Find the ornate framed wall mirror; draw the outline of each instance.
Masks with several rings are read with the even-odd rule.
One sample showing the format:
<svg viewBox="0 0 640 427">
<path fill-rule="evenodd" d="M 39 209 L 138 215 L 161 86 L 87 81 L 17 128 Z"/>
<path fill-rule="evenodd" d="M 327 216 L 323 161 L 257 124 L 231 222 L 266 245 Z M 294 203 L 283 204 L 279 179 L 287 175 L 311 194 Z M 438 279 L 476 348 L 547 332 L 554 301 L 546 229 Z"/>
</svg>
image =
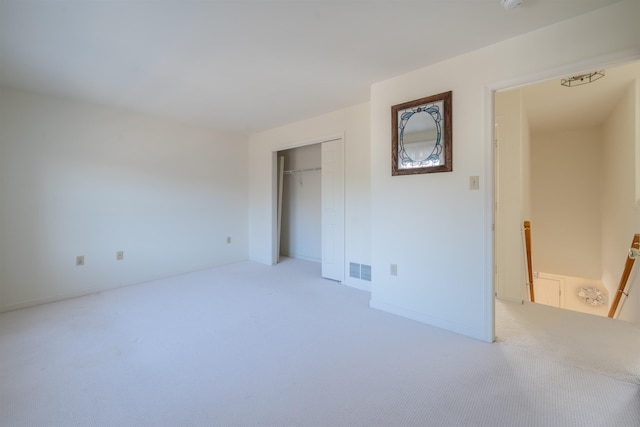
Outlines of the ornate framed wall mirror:
<svg viewBox="0 0 640 427">
<path fill-rule="evenodd" d="M 442 172 L 452 171 L 452 91 L 442 93 L 392 106 L 392 175 L 403 175 Z"/>
</svg>

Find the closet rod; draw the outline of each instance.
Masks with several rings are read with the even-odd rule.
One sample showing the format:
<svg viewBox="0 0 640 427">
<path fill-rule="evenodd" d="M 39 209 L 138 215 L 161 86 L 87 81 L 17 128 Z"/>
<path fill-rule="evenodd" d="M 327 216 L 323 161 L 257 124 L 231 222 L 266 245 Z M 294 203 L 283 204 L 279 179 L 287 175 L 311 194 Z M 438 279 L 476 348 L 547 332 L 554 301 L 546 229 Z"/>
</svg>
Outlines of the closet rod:
<svg viewBox="0 0 640 427">
<path fill-rule="evenodd" d="M 283 174 L 285 175 L 289 175 L 300 172 L 317 171 L 321 170 L 321 166 L 316 168 L 299 169 L 293 170 L 284 170 Z"/>
</svg>

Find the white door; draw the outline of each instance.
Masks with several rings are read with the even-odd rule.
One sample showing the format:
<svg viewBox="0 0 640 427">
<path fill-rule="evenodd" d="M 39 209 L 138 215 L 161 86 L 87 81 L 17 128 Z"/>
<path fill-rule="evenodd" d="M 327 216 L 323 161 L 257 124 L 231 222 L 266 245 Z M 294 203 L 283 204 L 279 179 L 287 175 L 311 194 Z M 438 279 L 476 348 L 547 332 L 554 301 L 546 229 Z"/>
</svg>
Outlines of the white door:
<svg viewBox="0 0 640 427">
<path fill-rule="evenodd" d="M 496 179 L 494 196 L 496 205 L 495 248 L 496 291 L 498 299 L 514 301 L 528 300 L 526 284 L 526 271 L 524 251 L 524 243 L 522 231 L 525 218 L 524 204 L 526 187 L 521 164 L 525 156 L 522 141 L 520 102 L 520 94 L 516 92 L 495 93 L 495 123 L 496 129 L 495 138 L 495 169 Z"/>
<path fill-rule="evenodd" d="M 322 277 L 342 282 L 344 277 L 344 154 L 343 139 L 321 143 L 322 197 Z"/>
</svg>

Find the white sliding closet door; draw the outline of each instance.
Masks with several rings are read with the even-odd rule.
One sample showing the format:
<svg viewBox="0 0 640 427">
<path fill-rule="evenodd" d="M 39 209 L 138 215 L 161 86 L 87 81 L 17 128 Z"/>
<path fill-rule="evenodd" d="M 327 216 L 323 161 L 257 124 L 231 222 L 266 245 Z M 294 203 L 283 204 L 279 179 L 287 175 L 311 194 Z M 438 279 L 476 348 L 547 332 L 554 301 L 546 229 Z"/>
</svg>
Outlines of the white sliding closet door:
<svg viewBox="0 0 640 427">
<path fill-rule="evenodd" d="M 344 208 L 344 154 L 343 139 L 339 139 L 322 143 L 321 151 L 322 179 L 322 277 L 342 282 L 344 278 L 344 231 L 345 227 Z"/>
</svg>

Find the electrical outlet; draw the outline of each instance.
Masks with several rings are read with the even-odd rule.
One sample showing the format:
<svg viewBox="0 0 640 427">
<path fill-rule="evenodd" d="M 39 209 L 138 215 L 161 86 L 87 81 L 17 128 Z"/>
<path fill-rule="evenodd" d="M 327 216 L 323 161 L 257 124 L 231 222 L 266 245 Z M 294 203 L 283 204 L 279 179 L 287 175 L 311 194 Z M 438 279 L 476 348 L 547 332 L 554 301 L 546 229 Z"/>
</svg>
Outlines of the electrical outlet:
<svg viewBox="0 0 640 427">
<path fill-rule="evenodd" d="M 231 238 L 229 235 L 226 239 L 226 243 L 229 244 L 231 243 Z"/>
<path fill-rule="evenodd" d="M 84 256 L 77 256 L 76 259 L 76 266 L 83 266 L 84 264 Z"/>
<path fill-rule="evenodd" d="M 391 264 L 390 267 L 390 274 L 393 276 L 397 276 L 397 264 Z"/>
<path fill-rule="evenodd" d="M 116 260 L 123 260 L 124 258 L 124 252 L 122 251 L 117 251 L 116 254 Z"/>
</svg>

